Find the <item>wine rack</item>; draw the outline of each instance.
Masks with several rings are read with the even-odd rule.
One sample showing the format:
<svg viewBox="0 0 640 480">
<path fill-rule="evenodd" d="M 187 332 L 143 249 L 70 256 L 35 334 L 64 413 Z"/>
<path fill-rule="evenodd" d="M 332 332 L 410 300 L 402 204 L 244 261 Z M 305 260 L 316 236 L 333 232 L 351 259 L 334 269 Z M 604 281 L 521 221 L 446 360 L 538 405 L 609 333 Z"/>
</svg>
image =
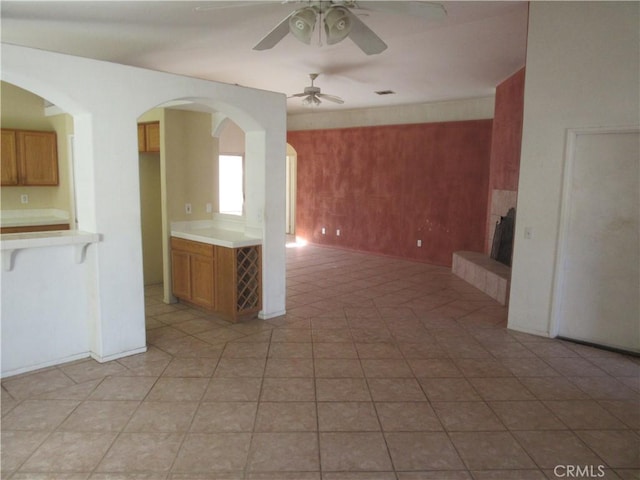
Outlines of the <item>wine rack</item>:
<svg viewBox="0 0 640 480">
<path fill-rule="evenodd" d="M 236 303 L 236 310 L 239 315 L 250 312 L 257 311 L 260 307 L 260 251 L 258 246 L 251 246 L 236 249 L 237 294 Z"/>
</svg>

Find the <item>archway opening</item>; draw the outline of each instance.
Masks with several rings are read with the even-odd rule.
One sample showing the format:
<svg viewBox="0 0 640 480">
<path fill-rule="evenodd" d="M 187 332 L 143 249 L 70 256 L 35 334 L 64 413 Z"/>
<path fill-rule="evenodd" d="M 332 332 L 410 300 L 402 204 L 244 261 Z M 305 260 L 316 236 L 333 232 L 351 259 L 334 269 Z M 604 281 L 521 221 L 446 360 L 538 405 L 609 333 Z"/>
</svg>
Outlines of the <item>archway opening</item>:
<svg viewBox="0 0 640 480">
<path fill-rule="evenodd" d="M 227 114 L 217 110 L 204 99 L 187 101 L 176 100 L 162 104 L 146 112 L 138 118 L 141 210 L 141 228 L 143 251 L 143 268 L 146 290 L 161 289 L 164 303 L 176 303 L 172 284 L 171 241 L 172 231 L 178 229 L 210 226 L 239 231 L 245 229 L 248 222 L 244 201 L 247 193 L 256 188 L 249 180 L 257 175 L 251 170 L 256 168 L 245 161 L 247 142 L 245 131 Z M 230 183 L 221 167 L 221 156 L 240 158 L 239 206 L 230 213 L 225 205 L 220 185 L 226 186 Z M 143 138 L 150 128 L 158 131 L 155 144 L 149 145 L 149 138 Z"/>
<path fill-rule="evenodd" d="M 74 117 L 36 93 L 3 81 L 0 89 L 2 108 L 1 120 L 2 128 L 2 185 L 1 194 L 2 216 L 2 233 L 77 229 L 77 217 L 74 182 L 73 148 L 74 138 Z"/>
</svg>

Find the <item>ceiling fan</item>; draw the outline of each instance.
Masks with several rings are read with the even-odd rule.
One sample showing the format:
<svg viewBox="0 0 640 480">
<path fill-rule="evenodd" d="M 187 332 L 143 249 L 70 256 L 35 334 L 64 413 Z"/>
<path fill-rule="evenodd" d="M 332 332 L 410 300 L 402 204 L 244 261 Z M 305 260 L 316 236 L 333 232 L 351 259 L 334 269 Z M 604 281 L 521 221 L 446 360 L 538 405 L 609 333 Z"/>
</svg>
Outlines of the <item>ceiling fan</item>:
<svg viewBox="0 0 640 480">
<path fill-rule="evenodd" d="M 309 76 L 311 80 L 311 86 L 305 87 L 303 92 L 291 95 L 287 98 L 301 97 L 305 97 L 302 102 L 304 106 L 317 106 L 321 104 L 321 100 L 325 100 L 339 104 L 343 104 L 345 102 L 339 97 L 321 93 L 321 88 L 314 86 L 314 80 L 320 75 L 316 73 L 311 73 Z"/>
<path fill-rule="evenodd" d="M 317 24 L 321 24 L 324 28 L 326 43 L 330 45 L 338 43 L 348 37 L 367 55 L 379 54 L 387 48 L 385 42 L 375 33 L 356 15 L 353 11 L 378 11 L 387 13 L 407 15 L 432 20 L 438 20 L 446 17 L 446 11 L 441 4 L 427 1 L 327 0 L 282 0 L 282 3 L 301 3 L 306 5 L 290 13 L 253 47 L 254 51 L 271 49 L 290 33 L 301 42 L 309 44 Z M 262 2 L 223 2 L 232 3 L 234 7 L 253 6 Z M 229 8 L 229 4 L 222 6 L 212 6 L 196 7 L 196 10 L 206 10 L 218 8 Z M 318 35 L 322 36 L 322 31 L 318 25 Z"/>
<path fill-rule="evenodd" d="M 257 50 L 264 50 L 272 48 L 289 33 L 304 43 L 309 44 L 318 18 L 323 23 L 327 44 L 331 45 L 341 41 L 348 37 L 367 55 L 379 54 L 388 47 L 382 39 L 368 27 L 353 13 L 352 9 L 374 10 L 392 13 L 433 18 L 443 18 L 446 14 L 443 6 L 437 3 L 418 1 L 367 1 L 345 0 L 323 0 L 321 1 L 308 1 L 306 6 L 296 10 L 286 17 L 273 29 L 253 48 Z"/>
</svg>

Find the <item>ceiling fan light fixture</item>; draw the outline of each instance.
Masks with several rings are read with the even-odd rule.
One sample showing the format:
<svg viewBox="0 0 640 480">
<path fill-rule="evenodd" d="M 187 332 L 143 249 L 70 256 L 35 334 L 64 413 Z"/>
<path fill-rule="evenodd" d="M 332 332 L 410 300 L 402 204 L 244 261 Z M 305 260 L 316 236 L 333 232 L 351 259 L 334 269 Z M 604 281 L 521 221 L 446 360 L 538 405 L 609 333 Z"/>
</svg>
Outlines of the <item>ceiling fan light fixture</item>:
<svg viewBox="0 0 640 480">
<path fill-rule="evenodd" d="M 301 103 L 305 106 L 312 107 L 316 107 L 320 105 L 321 101 L 314 95 L 308 95 Z"/>
<path fill-rule="evenodd" d="M 334 6 L 327 10 L 324 15 L 324 25 L 326 36 L 327 44 L 332 45 L 344 40 L 349 34 L 351 30 L 351 21 L 348 10 L 344 7 L 338 6 Z"/>
<path fill-rule="evenodd" d="M 306 44 L 310 44 L 317 17 L 317 14 L 315 9 L 311 7 L 306 7 L 295 11 L 289 18 L 289 27 L 290 33 L 300 41 Z"/>
</svg>

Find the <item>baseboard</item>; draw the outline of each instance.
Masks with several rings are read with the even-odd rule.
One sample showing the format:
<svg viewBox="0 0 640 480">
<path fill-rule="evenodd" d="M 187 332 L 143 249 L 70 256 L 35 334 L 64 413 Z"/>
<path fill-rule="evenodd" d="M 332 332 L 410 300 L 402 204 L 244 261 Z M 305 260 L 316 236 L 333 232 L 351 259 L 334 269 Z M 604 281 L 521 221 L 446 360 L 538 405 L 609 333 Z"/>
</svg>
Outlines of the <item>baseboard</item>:
<svg viewBox="0 0 640 480">
<path fill-rule="evenodd" d="M 583 340 L 571 338 L 560 336 L 557 337 L 557 339 L 598 349 L 631 356 L 640 357 L 640 351 L 629 350 L 612 346 L 605 345 Z"/>
<path fill-rule="evenodd" d="M 139 348 L 105 356 L 100 356 L 91 351 L 91 358 L 101 363 L 103 363 L 119 359 L 125 357 L 137 354 L 144 353 L 147 351 L 147 347 L 145 346 Z"/>
<path fill-rule="evenodd" d="M 83 352 L 76 354 L 40 363 L 11 370 L 0 373 L 0 378 L 6 378 L 46 368 L 60 365 L 91 357 L 91 352 Z"/>
<path fill-rule="evenodd" d="M 276 312 L 265 315 L 261 310 L 258 314 L 258 318 L 263 319 L 261 320 L 266 320 L 282 316 L 286 314 L 286 310 L 283 310 Z"/>
</svg>

